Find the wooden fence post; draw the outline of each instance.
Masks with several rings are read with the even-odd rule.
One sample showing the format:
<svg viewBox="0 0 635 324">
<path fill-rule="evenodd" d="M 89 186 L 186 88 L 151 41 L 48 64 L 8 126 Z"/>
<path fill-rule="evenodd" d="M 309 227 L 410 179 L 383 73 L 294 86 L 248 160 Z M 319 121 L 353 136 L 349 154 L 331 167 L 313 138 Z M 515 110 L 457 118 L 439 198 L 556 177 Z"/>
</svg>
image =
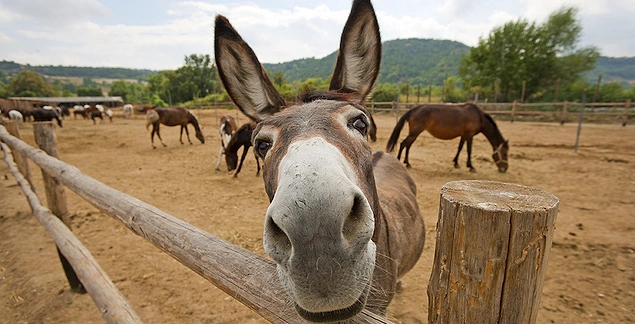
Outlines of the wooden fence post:
<svg viewBox="0 0 635 324">
<path fill-rule="evenodd" d="M 631 104 L 631 99 L 627 99 L 625 106 L 625 108 L 624 113 L 622 126 L 626 126 L 628 121 L 630 108 Z"/>
<path fill-rule="evenodd" d="M 427 291 L 429 300 L 428 323 L 535 323 L 546 272 L 559 200 L 551 194 L 538 189 L 512 184 L 490 181 L 456 181 L 447 183 L 441 190 L 434 263 Z"/>
<path fill-rule="evenodd" d="M 12 151 L 13 156 L 16 164 L 20 172 L 28 182 L 31 189 L 35 194 L 36 192 L 31 175 L 27 158 L 21 153 L 17 151 Z M 21 139 L 21 135 L 17 126 L 16 122 L 11 120 L 12 121 L 7 121 L 5 126 L 9 134 L 17 138 Z"/>
<path fill-rule="evenodd" d="M 512 107 L 511 114 L 511 121 L 513 122 L 515 119 L 515 115 L 517 107 L 517 100 L 514 100 Z"/>
<path fill-rule="evenodd" d="M 562 111 L 560 124 L 563 125 L 565 123 L 566 119 L 567 111 L 568 101 L 565 101 L 563 102 Z"/>
<path fill-rule="evenodd" d="M 45 187 L 48 208 L 70 229 L 70 216 L 68 210 L 64 186 L 57 180 L 42 170 L 42 174 Z M 34 138 L 39 147 L 50 156 L 57 158 L 58 154 L 56 143 L 56 138 L 52 122 L 33 122 Z M 60 259 L 70 286 L 73 291 L 80 293 L 85 293 L 86 291 L 70 264 L 58 248 Z"/>
</svg>

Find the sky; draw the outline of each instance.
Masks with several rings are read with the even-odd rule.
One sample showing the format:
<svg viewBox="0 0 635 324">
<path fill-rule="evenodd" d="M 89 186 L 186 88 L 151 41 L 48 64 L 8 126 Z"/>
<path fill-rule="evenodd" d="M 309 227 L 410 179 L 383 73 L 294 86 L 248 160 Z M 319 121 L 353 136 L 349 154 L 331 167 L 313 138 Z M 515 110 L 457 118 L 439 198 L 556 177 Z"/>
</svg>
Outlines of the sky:
<svg viewBox="0 0 635 324">
<path fill-rule="evenodd" d="M 191 54 L 208 54 L 213 57 L 213 22 L 217 13 L 226 16 L 263 63 L 278 63 L 304 58 L 321 58 L 337 50 L 342 29 L 348 15 L 352 1 L 336 0 L 297 0 L 208 1 L 194 0 L 0 0 L 0 59 L 25 64 L 132 68 L 158 70 L 175 69 L 185 64 L 183 59 Z M 612 57 L 635 56 L 635 0 L 445 0 L 372 0 L 378 18 L 382 41 L 410 38 L 449 39 L 474 47 L 480 38 L 485 38 L 493 28 L 521 18 L 541 24 L 552 13 L 563 6 L 576 6 L 579 10 L 577 17 L 583 29 L 579 47 L 596 46 L 602 55 Z"/>
</svg>

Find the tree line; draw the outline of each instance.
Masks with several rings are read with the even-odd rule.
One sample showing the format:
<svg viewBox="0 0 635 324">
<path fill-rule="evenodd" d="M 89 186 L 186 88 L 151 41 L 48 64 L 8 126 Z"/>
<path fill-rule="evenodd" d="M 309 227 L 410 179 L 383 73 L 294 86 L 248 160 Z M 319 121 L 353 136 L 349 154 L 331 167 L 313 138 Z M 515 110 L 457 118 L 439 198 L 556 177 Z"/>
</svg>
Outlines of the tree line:
<svg viewBox="0 0 635 324">
<path fill-rule="evenodd" d="M 473 48 L 468 48 L 458 42 L 444 41 L 442 45 L 426 51 L 433 40 L 402 40 L 386 42 L 384 56 L 393 58 L 383 62 L 380 81 L 370 99 L 379 102 L 402 101 L 417 102 L 435 101 L 450 102 L 461 102 L 475 100 L 494 102 L 509 102 L 515 100 L 530 102 L 579 101 L 584 88 L 594 88 L 585 73 L 593 69 L 599 56 L 597 47 L 578 47 L 582 29 L 575 7 L 563 7 L 553 12 L 543 24 L 521 19 L 496 27 Z M 183 66 L 175 70 L 166 70 L 148 74 L 147 79 L 134 82 L 119 80 L 107 86 L 98 84 L 88 77 L 78 86 L 55 79 L 46 81 L 37 71 L 23 70 L 12 78 L 0 70 L 0 97 L 19 96 L 99 96 L 104 94 L 122 97 L 125 102 L 135 103 L 148 102 L 156 106 L 188 105 L 198 103 L 224 102 L 229 100 L 218 78 L 213 59 L 208 55 L 191 54 L 185 57 Z M 289 101 L 296 101 L 301 94 L 308 91 L 327 89 L 331 76 L 318 73 L 319 67 L 330 62 L 331 69 L 336 56 L 332 55 L 320 60 L 295 60 L 292 66 L 264 64 L 269 76 L 280 93 Z M 618 82 L 601 83 L 597 102 L 635 100 L 635 87 L 625 88 Z M 406 58 L 423 54 L 434 59 L 413 67 Z M 306 71 L 308 65 L 315 76 L 288 80 L 295 75 L 287 71 Z M 452 66 L 449 62 L 453 54 L 461 57 L 459 66 Z M 392 55 L 398 45 L 404 48 L 402 54 Z"/>
</svg>

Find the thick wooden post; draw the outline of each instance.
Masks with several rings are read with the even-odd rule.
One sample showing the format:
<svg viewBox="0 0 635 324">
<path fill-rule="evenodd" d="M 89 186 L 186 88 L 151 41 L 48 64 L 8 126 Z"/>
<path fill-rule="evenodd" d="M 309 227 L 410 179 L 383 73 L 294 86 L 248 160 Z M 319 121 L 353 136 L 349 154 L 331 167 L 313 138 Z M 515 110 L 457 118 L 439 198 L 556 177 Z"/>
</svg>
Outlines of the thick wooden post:
<svg viewBox="0 0 635 324">
<path fill-rule="evenodd" d="M 429 323 L 535 323 L 547 267 L 559 200 L 551 194 L 538 189 L 512 184 L 490 181 L 454 181 L 446 184 L 441 190 L 434 263 L 428 287 L 429 308 L 428 313 Z"/>
<path fill-rule="evenodd" d="M 30 187 L 33 192 L 36 193 L 35 187 L 31 176 L 28 161 L 24 155 L 17 151 L 12 151 L 12 153 L 14 160 L 17 165 L 19 172 L 22 174 L 29 184 Z M 21 135 L 18 127 L 15 121 L 7 121 L 5 126 L 9 134 L 21 140 Z"/>
<path fill-rule="evenodd" d="M 566 119 L 567 111 L 568 101 L 564 101 L 562 108 L 561 119 L 560 124 L 563 125 L 565 123 Z"/>
<path fill-rule="evenodd" d="M 515 120 L 515 116 L 517 108 L 517 100 L 514 100 L 512 107 L 511 114 L 511 121 L 513 122 Z"/>
<path fill-rule="evenodd" d="M 42 174 L 45 187 L 48 208 L 70 229 L 70 216 L 68 210 L 64 185 L 43 170 Z M 56 138 L 52 122 L 33 122 L 34 138 L 39 147 L 50 156 L 57 158 L 58 154 L 56 143 Z M 59 256 L 70 286 L 73 291 L 81 293 L 85 293 L 86 291 L 70 264 L 58 248 Z"/>
</svg>

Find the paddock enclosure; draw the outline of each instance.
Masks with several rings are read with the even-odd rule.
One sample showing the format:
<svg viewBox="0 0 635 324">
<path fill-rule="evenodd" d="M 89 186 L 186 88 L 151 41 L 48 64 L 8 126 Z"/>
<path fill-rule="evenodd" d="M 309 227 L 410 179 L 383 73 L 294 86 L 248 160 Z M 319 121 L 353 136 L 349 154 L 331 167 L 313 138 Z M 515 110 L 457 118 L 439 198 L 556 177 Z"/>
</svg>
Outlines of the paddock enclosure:
<svg viewBox="0 0 635 324">
<path fill-rule="evenodd" d="M 464 167 L 455 170 L 450 163 L 459 140 L 440 141 L 423 132 L 413 146 L 410 157 L 413 168 L 409 170 L 418 185 L 418 200 L 427 228 L 426 245 L 419 263 L 404 278 L 402 291 L 396 295 L 389 308 L 389 320 L 411 324 L 427 322 L 427 286 L 432 268 L 440 190 L 448 181 L 472 179 L 515 183 L 548 191 L 561 199 L 537 323 L 619 323 L 635 321 L 635 218 L 635 130 L 632 126 L 583 124 L 578 153 L 573 152 L 577 124 L 569 124 L 496 121 L 505 138 L 510 140 L 509 171 L 499 174 L 491 161 L 491 147 L 482 134 L 474 138 L 473 163 L 479 173 L 471 173 Z M 240 126 L 248 120 L 235 111 L 193 110 L 203 126 L 206 144 L 182 145 L 178 143 L 178 128 L 163 128 L 164 147 L 151 148 L 144 118 L 123 119 L 117 113 L 112 123 L 94 124 L 89 120 L 65 119 L 64 128 L 56 128 L 59 158 L 107 185 L 137 198 L 219 237 L 263 256 L 262 235 L 264 216 L 268 203 L 261 178 L 255 176 L 255 161 L 248 157 L 237 179 L 227 171 L 214 171 L 219 140 L 217 119 L 226 114 L 236 115 Z M 71 191 L 66 190 L 73 232 L 89 249 L 145 323 L 266 323 L 264 319 L 111 218 L 102 214 L 94 207 Z M 25 198 L 5 164 L 0 165 L 0 248 L 0 323 L 104 323 L 101 314 L 89 296 L 71 293 L 52 240 L 33 216 Z M 378 141 L 370 144 L 374 150 L 383 150 L 395 122 L 395 116 L 378 114 L 374 117 L 378 127 Z M 35 147 L 31 123 L 25 123 L 20 131 L 24 140 Z M 42 175 L 32 163 L 31 172 L 42 200 Z M 466 156 L 464 151 L 458 163 L 463 166 Z"/>
</svg>

